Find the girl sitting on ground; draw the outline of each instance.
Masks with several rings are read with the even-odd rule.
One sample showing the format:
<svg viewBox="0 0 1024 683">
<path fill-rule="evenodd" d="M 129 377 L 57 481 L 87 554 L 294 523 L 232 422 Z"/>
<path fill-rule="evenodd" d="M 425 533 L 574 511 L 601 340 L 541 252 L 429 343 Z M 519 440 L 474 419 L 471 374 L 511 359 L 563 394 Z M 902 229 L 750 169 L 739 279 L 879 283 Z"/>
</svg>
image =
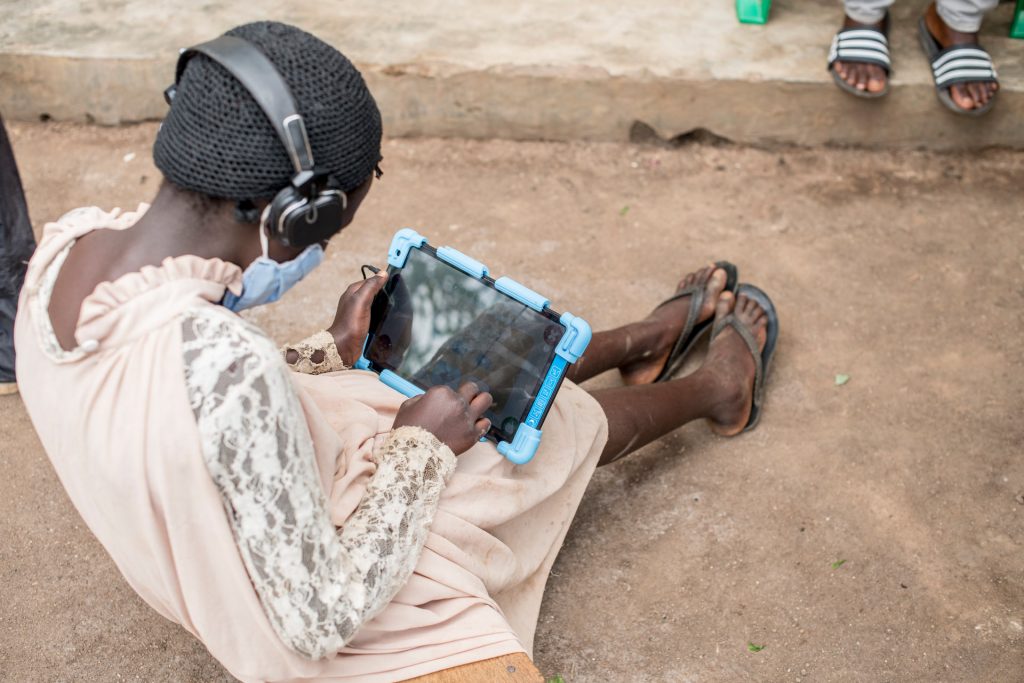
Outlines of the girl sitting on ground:
<svg viewBox="0 0 1024 683">
<path fill-rule="evenodd" d="M 491 397 L 469 384 L 458 392 L 438 387 L 411 401 L 381 383 L 373 373 L 351 370 L 367 332 L 370 302 L 386 278 L 378 275 L 346 289 L 331 327 L 281 349 L 236 311 L 275 298 L 319 262 L 327 242 L 296 248 L 274 238 L 259 215 L 295 172 L 279 137 L 252 95 L 226 69 L 200 53 L 189 60 L 154 146 L 154 159 L 165 178 L 153 202 L 128 213 L 81 207 L 48 225 L 28 273 L 16 328 L 18 371 L 27 410 L 70 498 L 132 587 L 157 611 L 192 632 L 233 675 L 243 680 L 392 681 L 531 649 L 545 580 L 593 471 L 694 419 L 705 418 L 719 434 L 737 434 L 757 419 L 764 369 L 763 350 L 775 323 L 757 289 L 734 288 L 723 268 L 707 266 L 686 277 L 676 295 L 641 322 L 597 335 L 556 398 L 536 458 L 516 467 L 480 439 Z M 357 69 L 340 53 L 302 30 L 276 23 L 255 23 L 228 32 L 261 50 L 285 80 L 304 121 L 319 176 L 347 198 L 336 232 L 349 225 L 370 190 L 380 160 L 381 116 Z M 680 380 L 663 377 L 679 341 L 714 319 L 718 327 L 702 368 Z M 627 385 L 588 393 L 574 383 L 618 367 Z"/>
</svg>

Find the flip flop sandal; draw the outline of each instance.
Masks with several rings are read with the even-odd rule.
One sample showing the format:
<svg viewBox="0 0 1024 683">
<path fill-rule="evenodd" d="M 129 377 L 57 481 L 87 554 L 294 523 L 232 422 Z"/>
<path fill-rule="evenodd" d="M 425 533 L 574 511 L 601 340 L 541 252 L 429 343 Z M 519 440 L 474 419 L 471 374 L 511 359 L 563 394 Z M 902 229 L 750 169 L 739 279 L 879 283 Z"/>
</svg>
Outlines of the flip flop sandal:
<svg viewBox="0 0 1024 683">
<path fill-rule="evenodd" d="M 873 99 L 887 95 L 889 91 L 889 80 L 892 70 L 887 36 L 889 29 L 889 14 L 886 13 L 881 30 L 868 26 L 859 26 L 841 30 L 834 37 L 830 48 L 827 67 L 838 87 L 848 93 L 860 98 Z M 887 77 L 884 89 L 876 93 L 860 90 L 846 82 L 833 67 L 838 60 L 848 64 L 868 64 L 880 66 L 885 72 Z"/>
<path fill-rule="evenodd" d="M 731 313 L 715 324 L 711 337 L 712 341 L 728 327 L 732 327 L 745 342 L 755 361 L 755 373 L 751 412 L 748 421 L 743 430 L 745 432 L 754 429 L 760 420 L 765 383 L 776 348 L 779 331 L 779 321 L 775 307 L 769 296 L 761 289 L 753 285 L 744 283 L 739 285 L 736 291 L 736 297 L 744 295 L 758 303 L 764 311 L 767 317 L 766 332 L 767 337 L 764 348 L 759 353 L 757 341 L 749 328 Z"/>
<path fill-rule="evenodd" d="M 686 287 L 659 304 L 656 309 L 687 296 L 692 297 L 684 326 L 661 372 L 654 382 L 668 381 L 680 367 L 688 354 L 710 328 L 713 322 L 713 317 L 698 323 L 697 318 L 704 302 L 706 284 L 695 284 Z M 735 292 L 738 281 L 738 268 L 728 261 L 717 261 L 715 266 L 724 270 L 728 278 L 723 291 Z"/>
<path fill-rule="evenodd" d="M 968 110 L 959 107 L 951 97 L 950 86 L 963 83 L 998 83 L 997 74 L 989 54 L 977 43 L 958 45 L 943 48 L 928 29 L 925 18 L 919 19 L 918 32 L 921 45 L 929 60 L 938 98 L 943 105 L 957 114 L 974 117 L 980 116 L 991 110 L 995 102 L 995 93 L 983 107 Z"/>
</svg>

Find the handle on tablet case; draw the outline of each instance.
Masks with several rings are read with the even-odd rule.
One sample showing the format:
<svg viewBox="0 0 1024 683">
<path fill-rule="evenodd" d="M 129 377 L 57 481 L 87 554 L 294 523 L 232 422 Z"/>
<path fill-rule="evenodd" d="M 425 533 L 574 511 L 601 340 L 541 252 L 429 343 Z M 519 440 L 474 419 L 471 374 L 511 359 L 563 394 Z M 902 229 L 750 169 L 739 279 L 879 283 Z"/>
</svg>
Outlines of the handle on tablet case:
<svg viewBox="0 0 1024 683">
<path fill-rule="evenodd" d="M 436 254 L 438 258 L 456 267 L 470 275 L 477 278 L 482 278 L 488 275 L 488 268 L 480 262 L 450 247 L 443 246 L 436 249 Z"/>
<path fill-rule="evenodd" d="M 533 406 L 523 425 L 535 429 L 539 428 L 539 424 L 554 396 L 567 369 L 568 363 L 563 357 L 556 357 L 553 362 L 539 390 Z"/>
<path fill-rule="evenodd" d="M 560 318 L 560 322 L 566 327 L 566 331 L 554 353 L 566 359 L 569 363 L 575 363 L 583 354 L 592 339 L 592 330 L 590 325 L 583 319 L 566 312 Z"/>
<path fill-rule="evenodd" d="M 423 394 L 425 391 L 392 371 L 385 368 L 379 375 L 380 379 L 383 383 L 410 398 Z"/>
<path fill-rule="evenodd" d="M 403 228 L 396 233 L 389 248 L 388 259 L 388 264 L 397 268 L 402 268 L 405 264 L 410 252 L 412 248 L 419 247 L 426 243 L 427 239 L 416 231 L 410 228 Z"/>
<path fill-rule="evenodd" d="M 501 277 L 495 281 L 495 288 L 537 311 L 542 311 L 549 306 L 549 300 L 536 292 L 507 277 Z"/>
<path fill-rule="evenodd" d="M 542 431 L 525 425 L 520 425 L 512 442 L 501 442 L 497 443 L 497 449 L 500 454 L 515 464 L 522 465 L 530 461 L 538 450 L 542 433 Z"/>
</svg>

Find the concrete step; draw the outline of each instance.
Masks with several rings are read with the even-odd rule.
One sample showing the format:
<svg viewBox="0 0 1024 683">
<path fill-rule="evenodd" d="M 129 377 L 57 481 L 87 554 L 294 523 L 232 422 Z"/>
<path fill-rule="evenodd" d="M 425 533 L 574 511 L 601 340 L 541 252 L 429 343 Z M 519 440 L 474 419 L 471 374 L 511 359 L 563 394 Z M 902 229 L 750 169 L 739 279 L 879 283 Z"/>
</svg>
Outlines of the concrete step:
<svg viewBox="0 0 1024 683">
<path fill-rule="evenodd" d="M 916 40 L 915 23 L 925 2 L 896 2 L 892 35 L 895 70 L 890 96 L 881 101 L 861 101 L 837 90 L 825 68 L 827 47 L 841 20 L 841 7 L 832 0 L 778 0 L 765 27 L 738 24 L 731 1 L 626 3 L 610 0 L 523 2 L 512 0 L 389 0 L 382 2 L 283 3 L 278 0 L 218 0 L 201 3 L 158 3 L 129 0 L 82 3 L 75 0 L 0 0 L 5 21 L 0 26 L 0 109 L 7 118 L 91 121 L 109 124 L 162 118 L 166 107 L 161 93 L 172 78 L 177 49 L 211 38 L 242 22 L 270 17 L 301 26 L 340 48 L 362 69 L 384 113 L 386 133 L 391 136 L 453 136 L 473 138 L 627 140 L 638 121 L 666 140 L 701 128 L 744 144 L 828 144 L 955 149 L 1001 146 L 1024 148 L 1024 43 L 1007 37 L 1013 5 L 1003 4 L 987 18 L 981 37 L 999 68 L 1002 87 L 995 110 L 979 120 L 948 113 L 936 100 L 929 70 Z"/>
</svg>

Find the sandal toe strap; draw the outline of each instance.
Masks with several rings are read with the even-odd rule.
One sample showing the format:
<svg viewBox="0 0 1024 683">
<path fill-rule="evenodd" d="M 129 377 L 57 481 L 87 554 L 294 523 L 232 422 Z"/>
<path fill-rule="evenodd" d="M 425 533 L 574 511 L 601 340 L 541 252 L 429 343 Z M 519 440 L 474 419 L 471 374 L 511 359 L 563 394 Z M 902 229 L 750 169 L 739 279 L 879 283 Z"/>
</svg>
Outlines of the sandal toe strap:
<svg viewBox="0 0 1024 683">
<path fill-rule="evenodd" d="M 872 64 L 882 67 L 888 74 L 891 70 L 891 60 L 887 38 L 881 31 L 867 28 L 855 28 L 841 31 L 834 36 L 830 49 L 828 63 L 829 69 L 837 61 L 842 61 L 846 63 L 861 63 Z"/>
<path fill-rule="evenodd" d="M 727 327 L 732 327 L 745 343 L 755 362 L 755 371 L 753 395 L 753 406 L 761 406 L 763 390 L 763 362 L 759 345 L 750 329 L 733 314 L 729 314 L 715 323 L 712 332 L 712 341 Z"/>
<path fill-rule="evenodd" d="M 976 46 L 953 47 L 940 53 L 931 64 L 936 87 L 941 89 L 957 84 L 967 82 L 997 82 L 997 74 L 990 55 L 984 50 Z"/>
<path fill-rule="evenodd" d="M 686 320 L 669 357 L 670 359 L 677 354 L 678 350 L 686 341 L 697 322 L 698 316 L 703 305 L 706 290 L 704 284 L 694 284 L 685 287 L 658 306 L 662 306 L 689 295 L 691 298 Z"/>
</svg>

